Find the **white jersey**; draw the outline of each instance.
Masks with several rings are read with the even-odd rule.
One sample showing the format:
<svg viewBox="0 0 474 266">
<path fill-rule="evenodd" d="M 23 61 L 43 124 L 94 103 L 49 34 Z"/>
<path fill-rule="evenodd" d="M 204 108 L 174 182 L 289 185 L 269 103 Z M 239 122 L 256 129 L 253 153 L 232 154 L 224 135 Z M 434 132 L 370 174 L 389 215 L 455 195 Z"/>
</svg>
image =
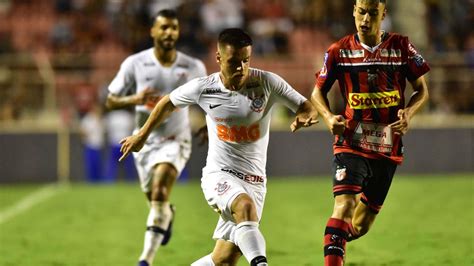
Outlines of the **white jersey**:
<svg viewBox="0 0 474 266">
<path fill-rule="evenodd" d="M 258 178 L 266 175 L 267 148 L 269 139 L 269 130 L 271 114 L 271 110 L 275 103 L 280 102 L 295 112 L 306 99 L 280 77 L 274 73 L 252 68 L 245 88 L 238 91 L 232 91 L 225 88 L 217 72 L 208 76 L 195 79 L 173 91 L 170 95 L 170 99 L 175 106 L 182 107 L 192 104 L 197 104 L 205 111 L 209 138 L 209 147 L 206 165 L 203 171 L 203 176 L 216 171 L 225 171 L 241 178 Z"/>
<path fill-rule="evenodd" d="M 156 91 L 156 96 L 153 100 L 143 105 L 136 105 L 135 109 L 136 113 L 136 131 L 143 125 L 156 104 L 161 97 L 169 93 L 176 88 L 195 78 L 205 76 L 206 72 L 204 64 L 199 60 L 179 52 L 173 65 L 169 67 L 163 67 L 154 54 L 154 49 L 151 48 L 130 56 L 123 62 L 118 73 L 111 83 L 108 88 L 110 93 L 123 96 L 129 93 L 138 93 L 148 88 L 150 88 Z M 185 138 L 190 139 L 191 135 L 190 130 L 188 112 L 188 108 L 182 108 L 177 110 L 166 120 L 150 134 L 149 141 L 160 141 L 165 139 L 174 138 L 180 139 Z"/>
</svg>

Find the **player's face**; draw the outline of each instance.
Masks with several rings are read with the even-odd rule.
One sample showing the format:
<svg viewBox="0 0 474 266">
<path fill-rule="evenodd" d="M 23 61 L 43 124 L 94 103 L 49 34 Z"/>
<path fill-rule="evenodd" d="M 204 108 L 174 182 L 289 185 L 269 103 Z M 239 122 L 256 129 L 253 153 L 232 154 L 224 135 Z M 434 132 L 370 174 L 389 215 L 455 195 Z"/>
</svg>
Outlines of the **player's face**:
<svg viewBox="0 0 474 266">
<path fill-rule="evenodd" d="M 220 71 L 222 80 L 226 88 L 233 90 L 237 90 L 241 88 L 245 83 L 248 77 L 250 64 L 251 50 L 251 46 L 248 46 L 240 48 L 236 48 L 231 45 L 226 45 L 218 48 L 217 57 L 217 61 L 220 67 Z"/>
<path fill-rule="evenodd" d="M 368 37 L 377 36 L 380 32 L 382 20 L 384 19 L 386 10 L 385 8 L 385 4 L 375 0 L 357 0 L 354 6 L 353 15 L 355 19 L 355 24 L 359 35 L 364 37 Z"/>
<path fill-rule="evenodd" d="M 155 45 L 160 47 L 165 50 L 169 50 L 174 49 L 179 36 L 179 24 L 177 19 L 168 18 L 160 16 L 156 18 L 155 23 L 151 29 L 151 36 L 154 40 Z"/>
</svg>

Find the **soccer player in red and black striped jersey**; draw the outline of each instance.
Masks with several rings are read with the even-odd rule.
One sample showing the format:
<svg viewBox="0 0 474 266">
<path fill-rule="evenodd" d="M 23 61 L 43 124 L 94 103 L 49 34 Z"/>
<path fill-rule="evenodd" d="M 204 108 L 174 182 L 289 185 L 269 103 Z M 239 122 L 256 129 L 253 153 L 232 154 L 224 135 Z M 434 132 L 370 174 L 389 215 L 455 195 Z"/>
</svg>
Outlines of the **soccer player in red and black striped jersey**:
<svg viewBox="0 0 474 266">
<path fill-rule="evenodd" d="M 403 159 L 403 147 L 401 137 L 407 132 L 410 120 L 428 99 L 428 90 L 424 76 L 431 69 L 406 36 L 382 31 L 381 24 L 386 14 L 386 0 L 355 0 L 353 11 L 357 33 L 345 37 L 331 45 L 325 55 L 323 68 L 316 74 L 316 82 L 312 97 L 312 102 L 321 115 L 334 136 L 333 191 L 335 199 L 334 209 L 325 229 L 324 246 L 325 265 L 343 265 L 346 242 L 366 234 L 373 223 L 384 202 L 397 166 Z M 346 108 L 340 114 L 333 114 L 328 105 L 327 94 L 337 79 Z M 415 91 L 405 103 L 404 94 L 407 80 Z"/>
</svg>

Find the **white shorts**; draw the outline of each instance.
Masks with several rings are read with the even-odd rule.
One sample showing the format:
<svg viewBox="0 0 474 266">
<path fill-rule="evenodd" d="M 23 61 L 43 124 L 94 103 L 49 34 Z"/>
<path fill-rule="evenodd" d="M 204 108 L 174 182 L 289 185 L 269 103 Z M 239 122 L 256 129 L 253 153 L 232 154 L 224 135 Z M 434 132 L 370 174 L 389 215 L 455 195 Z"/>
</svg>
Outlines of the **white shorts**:
<svg viewBox="0 0 474 266">
<path fill-rule="evenodd" d="M 151 185 L 153 177 L 153 169 L 157 164 L 164 163 L 168 163 L 174 166 L 178 173 L 178 177 L 185 166 L 191 154 L 191 140 L 166 140 L 161 142 L 147 142 L 139 152 L 133 154 L 135 159 L 135 163 L 139 176 L 142 191 L 146 193 L 151 191 Z"/>
<path fill-rule="evenodd" d="M 235 243 L 234 238 L 234 233 L 236 224 L 231 212 L 231 206 L 234 199 L 239 195 L 243 193 L 247 194 L 254 201 L 256 208 L 259 221 L 262 215 L 266 191 L 266 179 L 262 182 L 254 183 L 247 182 L 230 173 L 221 171 L 208 174 L 201 179 L 201 186 L 205 197 L 208 203 L 214 210 L 220 214 L 219 220 L 216 227 L 212 238 L 216 240 L 221 239 Z"/>
</svg>

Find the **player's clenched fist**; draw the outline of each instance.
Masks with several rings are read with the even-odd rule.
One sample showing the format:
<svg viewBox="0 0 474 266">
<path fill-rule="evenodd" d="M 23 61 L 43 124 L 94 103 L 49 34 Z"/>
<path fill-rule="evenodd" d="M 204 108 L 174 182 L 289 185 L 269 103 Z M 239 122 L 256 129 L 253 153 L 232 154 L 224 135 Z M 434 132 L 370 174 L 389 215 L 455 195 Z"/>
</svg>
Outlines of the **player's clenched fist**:
<svg viewBox="0 0 474 266">
<path fill-rule="evenodd" d="M 334 115 L 336 116 L 331 116 L 327 121 L 328 127 L 329 127 L 332 134 L 335 135 L 342 135 L 344 132 L 346 125 L 346 121 L 343 116 L 339 115 Z"/>
<path fill-rule="evenodd" d="M 118 160 L 121 161 L 127 157 L 130 153 L 131 152 L 138 152 L 144 146 L 146 139 L 147 138 L 142 138 L 138 135 L 132 135 L 121 140 L 120 143 L 122 145 L 120 151 L 122 152 L 122 156 Z"/>
</svg>

